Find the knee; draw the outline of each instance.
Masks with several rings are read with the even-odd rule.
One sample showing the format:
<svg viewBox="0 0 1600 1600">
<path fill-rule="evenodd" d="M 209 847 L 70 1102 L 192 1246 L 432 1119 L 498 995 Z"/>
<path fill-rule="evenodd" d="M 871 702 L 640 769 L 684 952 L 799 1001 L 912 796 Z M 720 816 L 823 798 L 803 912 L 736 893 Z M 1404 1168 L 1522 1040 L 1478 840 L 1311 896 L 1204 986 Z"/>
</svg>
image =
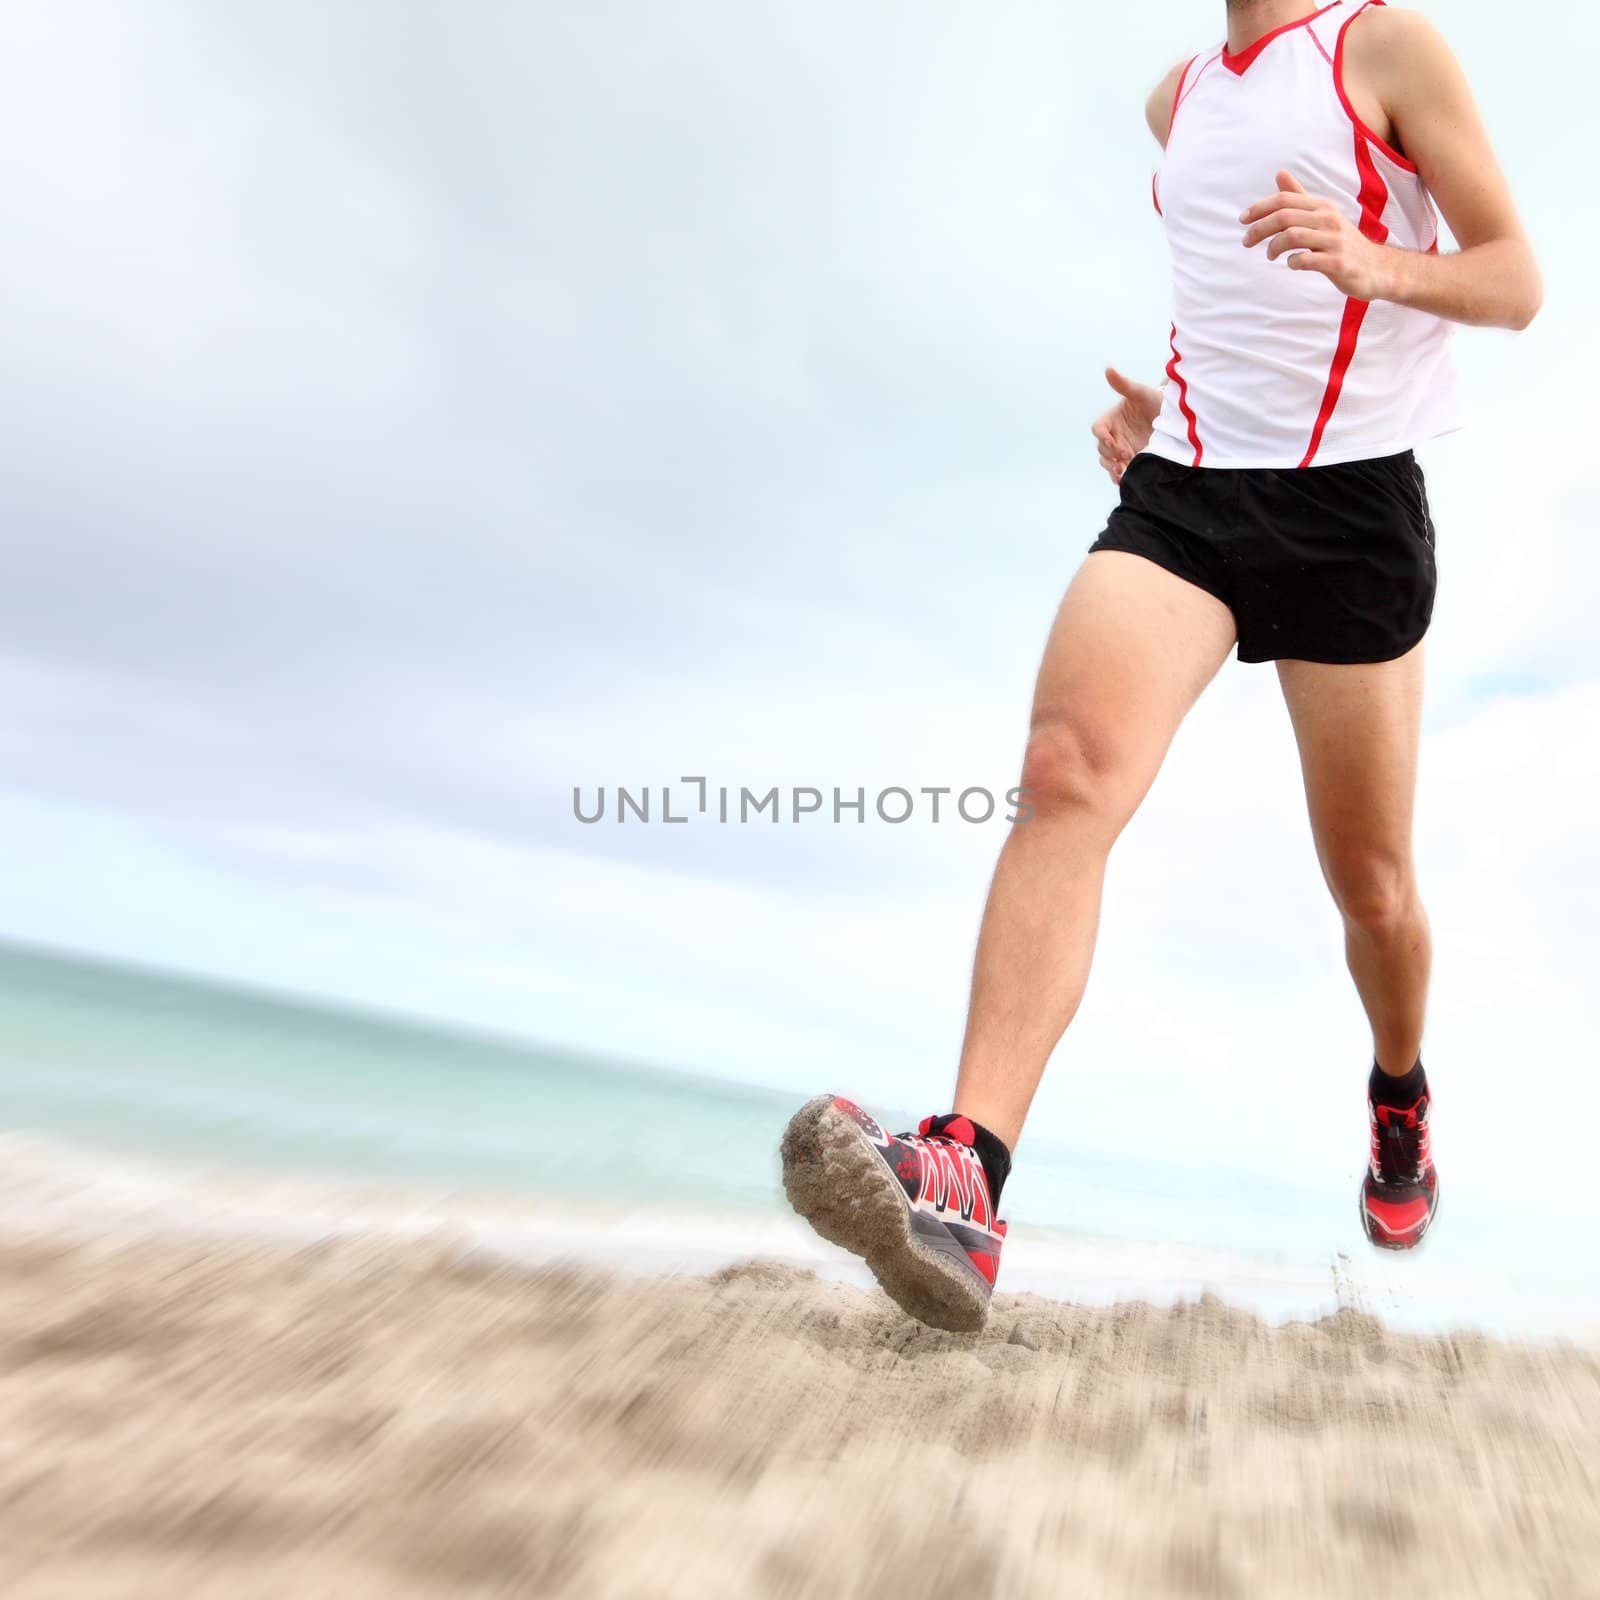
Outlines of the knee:
<svg viewBox="0 0 1600 1600">
<path fill-rule="evenodd" d="M 1022 786 L 1035 814 L 1046 815 L 1072 810 L 1108 816 L 1118 810 L 1117 795 L 1122 787 L 1120 764 L 1108 741 L 1097 737 L 1082 722 L 1067 715 L 1036 721 L 1031 731 L 1023 763 Z"/>
<path fill-rule="evenodd" d="M 1337 904 L 1346 924 L 1380 940 L 1402 931 L 1414 917 L 1418 902 L 1414 876 L 1410 863 L 1379 852 L 1352 852 L 1330 864 L 1329 881 Z"/>
</svg>

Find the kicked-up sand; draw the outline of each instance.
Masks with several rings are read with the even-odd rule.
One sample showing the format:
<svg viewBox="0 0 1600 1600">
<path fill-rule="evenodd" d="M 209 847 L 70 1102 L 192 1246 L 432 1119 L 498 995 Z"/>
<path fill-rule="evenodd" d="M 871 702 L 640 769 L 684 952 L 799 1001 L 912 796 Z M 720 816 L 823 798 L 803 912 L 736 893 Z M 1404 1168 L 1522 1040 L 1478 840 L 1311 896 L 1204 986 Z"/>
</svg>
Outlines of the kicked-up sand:
<svg viewBox="0 0 1600 1600">
<path fill-rule="evenodd" d="M 1600 1354 L 1392 1332 L 1361 1312 L 1276 1328 L 1212 1299 L 1171 1309 L 1091 1309 L 1002 1294 L 982 1335 L 935 1334 L 907 1320 L 879 1295 L 781 1267 L 750 1265 L 706 1279 L 619 1279 L 586 1269 L 512 1266 L 435 1241 L 372 1236 L 315 1243 L 111 1236 L 0 1226 L 0 1593 L 12 1600 L 211 1596 L 232 1600 L 501 1595 L 592 1597 L 943 1596 L 1600 1596 Z"/>
</svg>

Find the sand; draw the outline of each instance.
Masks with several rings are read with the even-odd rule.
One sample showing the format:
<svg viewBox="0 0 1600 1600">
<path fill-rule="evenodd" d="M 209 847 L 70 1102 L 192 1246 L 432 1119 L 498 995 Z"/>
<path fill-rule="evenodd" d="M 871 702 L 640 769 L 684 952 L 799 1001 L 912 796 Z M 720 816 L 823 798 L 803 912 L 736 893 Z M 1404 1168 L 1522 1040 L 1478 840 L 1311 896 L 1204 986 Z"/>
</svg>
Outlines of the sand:
<svg viewBox="0 0 1600 1600">
<path fill-rule="evenodd" d="M 0 1224 L 0 1595 L 26 1597 L 776 1596 L 911 1593 L 920 1597 L 1226 1595 L 1600 1596 L 1600 1355 L 1589 1351 L 1395 1335 L 1358 1311 L 1277 1329 L 1212 1299 L 1173 1309 L 1090 1309 L 1001 1295 L 981 1336 L 930 1333 L 878 1295 L 788 1267 L 749 1265 L 706 1279 L 621 1279 L 581 1268 L 507 1266 L 439 1240 L 362 1237 L 314 1244 L 157 1236 L 118 1239 Z"/>
</svg>

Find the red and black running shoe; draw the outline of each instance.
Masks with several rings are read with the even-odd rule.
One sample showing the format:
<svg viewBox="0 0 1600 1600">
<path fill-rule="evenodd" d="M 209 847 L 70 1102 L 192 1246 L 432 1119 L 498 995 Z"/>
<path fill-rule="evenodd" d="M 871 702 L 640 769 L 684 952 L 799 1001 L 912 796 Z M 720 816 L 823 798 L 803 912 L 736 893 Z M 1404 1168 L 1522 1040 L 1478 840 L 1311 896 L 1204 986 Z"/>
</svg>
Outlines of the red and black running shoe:
<svg viewBox="0 0 1600 1600">
<path fill-rule="evenodd" d="M 864 1258 L 888 1295 L 912 1316 L 932 1327 L 961 1332 L 979 1331 L 985 1323 L 1007 1226 L 996 1219 L 984 1168 L 975 1150 L 973 1123 L 961 1116 L 925 1119 L 917 1134 L 890 1135 L 868 1114 L 846 1099 L 823 1095 L 807 1103 L 788 1124 L 781 1146 L 784 1186 L 792 1205 L 824 1238 Z"/>
<path fill-rule="evenodd" d="M 1370 1159 L 1361 1194 L 1361 1218 L 1368 1241 L 1379 1248 L 1397 1250 L 1413 1249 L 1425 1236 L 1437 1208 L 1439 1183 L 1432 1157 L 1429 1121 L 1431 1095 L 1426 1089 L 1412 1105 L 1402 1108 L 1376 1104 L 1369 1095 Z"/>
</svg>

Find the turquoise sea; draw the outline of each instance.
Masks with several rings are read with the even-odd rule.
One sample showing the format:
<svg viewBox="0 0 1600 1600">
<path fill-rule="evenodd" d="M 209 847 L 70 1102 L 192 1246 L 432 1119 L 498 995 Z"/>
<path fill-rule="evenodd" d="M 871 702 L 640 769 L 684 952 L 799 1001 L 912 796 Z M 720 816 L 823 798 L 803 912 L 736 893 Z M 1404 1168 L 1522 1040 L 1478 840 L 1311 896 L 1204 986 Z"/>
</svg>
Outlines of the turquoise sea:
<svg viewBox="0 0 1600 1600">
<path fill-rule="evenodd" d="M 465 1193 L 499 1207 L 495 1247 L 549 1253 L 552 1222 L 562 1251 L 647 1270 L 698 1267 L 753 1254 L 780 1254 L 849 1278 L 857 1269 L 819 1244 L 786 1212 L 775 1153 L 784 1122 L 809 1088 L 783 1094 L 442 1029 L 54 954 L 0 946 L 0 1136 L 115 1171 L 121 1161 L 174 1176 L 223 1173 L 236 1184 L 287 1177 L 440 1196 Z M 1211 1168 L 1111 1162 L 1091 1150 L 1032 1141 L 1006 1196 L 1013 1229 L 1003 1287 L 1093 1300 L 1191 1295 L 1209 1287 L 1279 1317 L 1354 1303 L 1403 1323 L 1584 1334 L 1600 1329 L 1600 1273 L 1584 1235 L 1546 1237 L 1536 1254 L 1484 1206 L 1450 1199 L 1436 1236 L 1416 1258 L 1376 1258 L 1360 1239 L 1354 1203 L 1358 1150 L 1346 1184 L 1301 1189 Z M 507 1227 L 519 1204 L 544 1221 L 542 1231 Z"/>
</svg>

